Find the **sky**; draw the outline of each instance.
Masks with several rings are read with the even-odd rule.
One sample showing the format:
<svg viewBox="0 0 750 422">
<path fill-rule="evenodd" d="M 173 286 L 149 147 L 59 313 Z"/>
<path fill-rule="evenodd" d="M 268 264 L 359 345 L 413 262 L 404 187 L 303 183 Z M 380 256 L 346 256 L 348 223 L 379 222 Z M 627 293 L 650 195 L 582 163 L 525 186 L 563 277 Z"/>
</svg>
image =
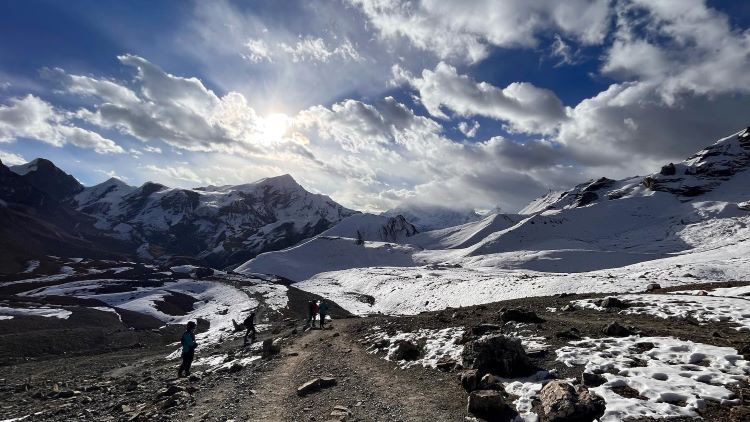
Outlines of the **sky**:
<svg viewBox="0 0 750 422">
<path fill-rule="evenodd" d="M 150 180 L 174 187 L 239 184 L 288 173 L 308 190 L 329 195 L 344 206 L 365 211 L 384 211 L 400 205 L 434 205 L 462 209 L 502 209 L 513 213 L 540 195 L 600 177 L 618 178 L 653 173 L 669 161 L 680 161 L 699 149 L 750 124 L 750 2 L 694 0 L 519 0 L 454 2 L 437 0 L 217 1 L 140 1 L 78 0 L 71 2 L 33 0 L 0 3 L 0 160 L 10 166 L 41 157 L 49 159 L 90 187 L 113 176 L 135 186 Z"/>
</svg>

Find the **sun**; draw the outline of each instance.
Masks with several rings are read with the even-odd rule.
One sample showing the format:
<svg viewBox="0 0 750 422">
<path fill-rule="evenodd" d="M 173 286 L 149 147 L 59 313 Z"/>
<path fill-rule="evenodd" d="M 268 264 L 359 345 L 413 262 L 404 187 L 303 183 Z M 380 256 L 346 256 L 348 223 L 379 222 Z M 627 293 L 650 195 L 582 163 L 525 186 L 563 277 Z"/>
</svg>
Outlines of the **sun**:
<svg viewBox="0 0 750 422">
<path fill-rule="evenodd" d="M 284 137 L 290 126 L 290 118 L 286 115 L 282 113 L 274 113 L 263 117 L 260 126 L 260 131 L 261 137 L 264 141 L 269 142 L 280 141 Z"/>
</svg>

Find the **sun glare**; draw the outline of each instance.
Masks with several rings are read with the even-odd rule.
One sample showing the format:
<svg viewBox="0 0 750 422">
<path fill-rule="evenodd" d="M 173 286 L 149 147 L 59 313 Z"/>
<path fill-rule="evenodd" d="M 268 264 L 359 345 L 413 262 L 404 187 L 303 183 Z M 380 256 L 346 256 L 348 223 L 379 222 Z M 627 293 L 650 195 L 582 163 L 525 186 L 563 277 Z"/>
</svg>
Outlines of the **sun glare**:
<svg viewBox="0 0 750 422">
<path fill-rule="evenodd" d="M 286 115 L 282 113 L 274 113 L 263 118 L 261 125 L 261 136 L 263 141 L 270 142 L 280 141 L 285 135 L 289 127 L 290 118 Z"/>
</svg>

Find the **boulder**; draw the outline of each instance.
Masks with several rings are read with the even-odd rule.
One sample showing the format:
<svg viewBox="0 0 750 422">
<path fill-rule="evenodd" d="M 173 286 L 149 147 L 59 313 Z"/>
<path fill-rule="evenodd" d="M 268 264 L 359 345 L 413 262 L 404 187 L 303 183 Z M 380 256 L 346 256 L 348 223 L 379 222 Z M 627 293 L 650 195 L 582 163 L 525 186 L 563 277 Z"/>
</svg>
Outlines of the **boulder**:
<svg viewBox="0 0 750 422">
<path fill-rule="evenodd" d="M 597 304 L 601 307 L 607 309 L 615 308 L 622 309 L 628 308 L 630 306 L 628 303 L 624 302 L 619 299 L 615 297 L 608 297 L 602 300 Z"/>
<path fill-rule="evenodd" d="M 263 358 L 268 358 L 272 356 L 280 353 L 281 349 L 280 340 L 276 339 L 265 339 L 262 344 L 262 350 L 261 354 Z"/>
<path fill-rule="evenodd" d="M 660 173 L 662 175 L 668 176 L 675 175 L 676 173 L 676 169 L 674 164 L 673 163 L 669 163 L 661 168 Z"/>
<path fill-rule="evenodd" d="M 633 331 L 623 326 L 616 321 L 614 321 L 606 326 L 602 331 L 603 333 L 611 336 L 622 337 L 628 336 L 633 334 Z"/>
<path fill-rule="evenodd" d="M 401 339 L 394 342 L 393 347 L 389 354 L 389 358 L 395 360 L 404 360 L 411 361 L 419 359 L 421 355 L 422 351 L 420 346 L 412 341 Z"/>
<path fill-rule="evenodd" d="M 651 283 L 647 285 L 646 289 L 649 293 L 650 292 L 661 289 L 661 288 L 660 284 L 656 283 Z"/>
<path fill-rule="evenodd" d="M 589 392 L 587 388 L 580 386 L 576 387 L 562 380 L 553 380 L 546 384 L 539 393 L 539 398 L 541 405 L 541 420 L 549 422 L 576 421 L 593 420 L 603 414 L 604 410 L 604 403 L 603 399 Z"/>
<path fill-rule="evenodd" d="M 738 349 L 738 353 L 742 355 L 746 360 L 750 360 L 750 344 L 746 344 Z"/>
<path fill-rule="evenodd" d="M 485 374 L 481 379 L 479 383 L 479 390 L 495 390 L 504 391 L 504 388 L 501 379 L 491 374 Z"/>
<path fill-rule="evenodd" d="M 447 356 L 439 358 L 436 364 L 436 368 L 441 371 L 448 372 L 454 370 L 457 364 L 456 360 Z"/>
<path fill-rule="evenodd" d="M 465 368 L 477 369 L 480 375 L 491 373 L 499 376 L 508 377 L 531 375 L 535 369 L 525 352 L 519 339 L 498 334 L 491 334 L 469 342 L 465 345 L 462 355 L 463 364 Z"/>
<path fill-rule="evenodd" d="M 535 312 L 519 308 L 507 310 L 501 313 L 499 317 L 501 321 L 506 322 L 512 321 L 526 323 L 540 323 L 545 322 L 545 320 L 537 316 Z"/>
<path fill-rule="evenodd" d="M 469 393 L 467 409 L 469 413 L 482 417 L 491 418 L 497 418 L 498 414 L 508 410 L 508 405 L 506 401 L 505 392 L 497 390 L 477 390 Z"/>
<path fill-rule="evenodd" d="M 477 369 L 469 369 L 461 372 L 459 376 L 461 384 L 465 391 L 471 392 L 477 389 L 479 380 L 478 373 Z"/>
</svg>

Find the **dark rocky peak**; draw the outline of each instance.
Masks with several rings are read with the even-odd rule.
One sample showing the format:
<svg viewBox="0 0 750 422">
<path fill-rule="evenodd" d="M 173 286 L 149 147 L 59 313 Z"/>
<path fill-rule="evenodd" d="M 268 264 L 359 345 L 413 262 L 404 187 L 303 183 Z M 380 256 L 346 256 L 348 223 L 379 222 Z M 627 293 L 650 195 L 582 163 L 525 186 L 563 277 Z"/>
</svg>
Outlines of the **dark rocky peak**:
<svg viewBox="0 0 750 422">
<path fill-rule="evenodd" d="M 42 158 L 38 158 L 26 164 L 10 167 L 10 170 L 19 175 L 30 184 L 43 192 L 52 199 L 58 201 L 70 198 L 82 191 L 84 188 L 73 176 L 63 171 L 50 161 Z"/>
<path fill-rule="evenodd" d="M 750 165 L 750 127 L 736 134 L 720 140 L 694 154 L 686 160 L 678 164 L 670 163 L 662 167 L 659 173 L 644 178 L 642 183 L 648 190 L 668 192 L 681 196 L 688 197 L 698 196 L 710 191 L 739 172 L 747 169 Z"/>
<path fill-rule="evenodd" d="M 390 241 L 395 242 L 406 237 L 412 236 L 418 233 L 417 227 L 407 221 L 405 217 L 399 214 L 393 217 L 389 217 L 382 228 L 381 237 L 384 241 Z"/>
</svg>

